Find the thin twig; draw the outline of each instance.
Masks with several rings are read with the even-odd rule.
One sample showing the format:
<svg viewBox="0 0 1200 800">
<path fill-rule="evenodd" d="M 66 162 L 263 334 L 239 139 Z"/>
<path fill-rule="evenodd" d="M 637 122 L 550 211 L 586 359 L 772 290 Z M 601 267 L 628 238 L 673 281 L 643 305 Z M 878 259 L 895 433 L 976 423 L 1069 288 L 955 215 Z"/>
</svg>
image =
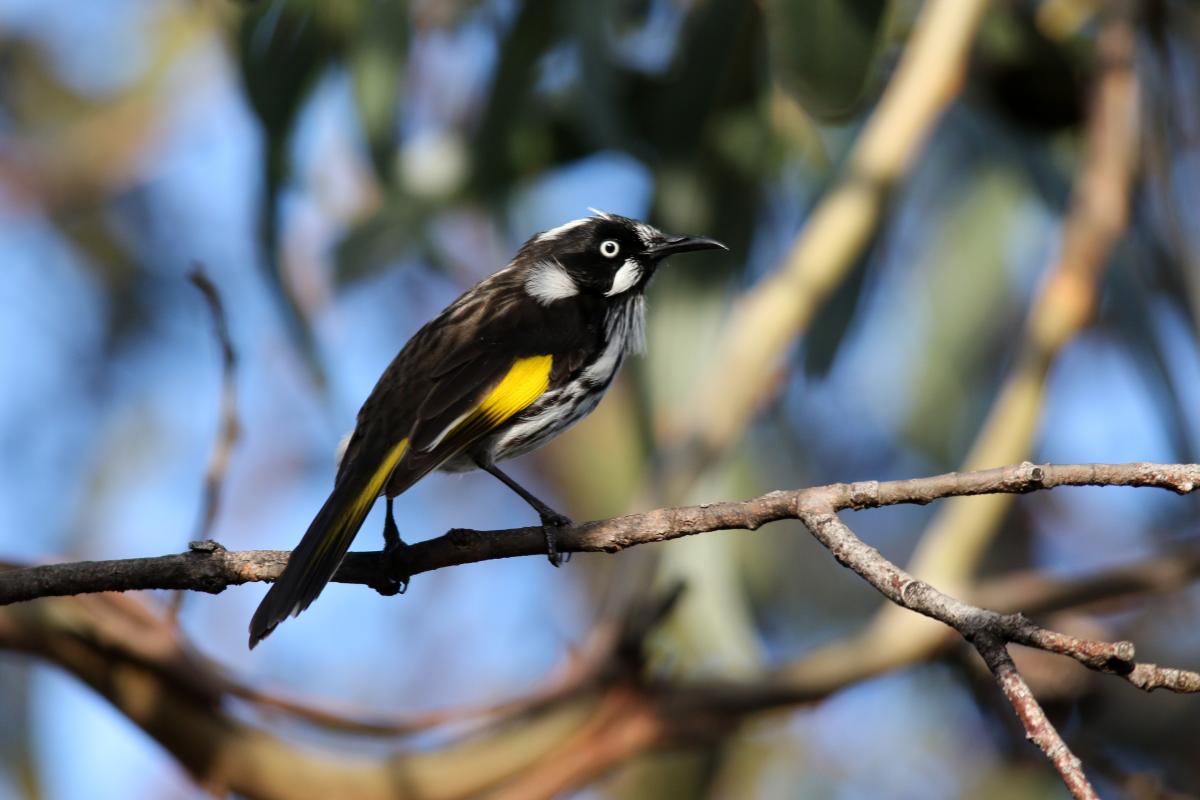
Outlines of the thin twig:
<svg viewBox="0 0 1200 800">
<path fill-rule="evenodd" d="M 208 539 L 218 512 L 221 492 L 231 455 L 240 436 L 240 429 L 236 405 L 236 375 L 237 359 L 229 332 L 224 306 L 217 288 L 208 277 L 201 262 L 194 262 L 187 278 L 197 288 L 205 300 L 213 321 L 213 329 L 221 351 L 222 373 L 217 432 L 204 477 L 202 499 L 193 538 L 197 540 Z M 183 592 L 175 592 L 167 608 L 167 617 L 173 623 L 177 622 L 187 595 Z"/>
<path fill-rule="evenodd" d="M 1025 729 L 1030 740 L 1040 748 L 1058 772 L 1071 795 L 1078 800 L 1098 800 L 1098 796 L 1083 771 L 1081 762 L 1071 751 L 1049 720 L 1016 667 L 1003 641 L 993 635 L 983 634 L 975 637 L 975 647 L 988 666 Z"/>
<path fill-rule="evenodd" d="M 240 437 L 240 426 L 237 413 L 236 392 L 237 355 L 232 343 L 223 304 L 217 288 L 207 276 L 202 265 L 196 262 L 188 274 L 189 281 L 201 292 L 211 313 L 215 333 L 221 350 L 222 372 L 218 429 L 205 473 L 203 497 L 194 539 L 208 539 L 218 511 L 222 486 L 232 453 Z"/>
<path fill-rule="evenodd" d="M 983 635 L 1070 657 L 1092 670 L 1116 675 L 1147 691 L 1157 688 L 1186 692 L 1200 691 L 1200 674 L 1175 670 L 1169 675 L 1159 667 L 1135 663 L 1135 647 L 1130 641 L 1107 642 L 1082 639 L 1040 627 L 1019 613 L 1003 614 L 976 606 L 950 596 L 913 576 L 886 559 L 874 548 L 865 543 L 833 512 L 819 506 L 800 507 L 798 515 L 819 542 L 827 548 L 841 564 L 853 570 L 895 604 L 946 624 L 970 640 Z"/>
</svg>

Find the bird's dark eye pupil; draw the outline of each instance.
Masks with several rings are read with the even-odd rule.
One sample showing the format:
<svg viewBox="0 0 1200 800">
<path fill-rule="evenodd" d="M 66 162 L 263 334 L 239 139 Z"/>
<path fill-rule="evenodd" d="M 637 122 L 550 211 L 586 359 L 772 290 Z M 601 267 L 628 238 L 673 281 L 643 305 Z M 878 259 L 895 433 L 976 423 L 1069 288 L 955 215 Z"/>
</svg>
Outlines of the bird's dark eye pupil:
<svg viewBox="0 0 1200 800">
<path fill-rule="evenodd" d="M 606 240 L 601 243 L 600 250 L 601 254 L 607 257 L 613 257 L 619 252 L 619 244 L 614 240 Z"/>
</svg>

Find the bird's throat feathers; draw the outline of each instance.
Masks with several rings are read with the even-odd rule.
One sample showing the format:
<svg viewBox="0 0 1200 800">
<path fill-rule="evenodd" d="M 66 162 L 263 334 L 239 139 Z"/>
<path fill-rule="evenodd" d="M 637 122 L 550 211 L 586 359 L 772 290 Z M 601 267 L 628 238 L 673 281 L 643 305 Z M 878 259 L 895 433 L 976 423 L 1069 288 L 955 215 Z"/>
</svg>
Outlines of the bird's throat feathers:
<svg viewBox="0 0 1200 800">
<path fill-rule="evenodd" d="M 624 302 L 613 305 L 607 310 L 605 323 L 607 340 L 611 343 L 615 340 L 622 340 L 624 352 L 631 354 L 643 354 L 646 349 L 645 318 L 645 297 L 639 293 L 628 297 Z"/>
</svg>

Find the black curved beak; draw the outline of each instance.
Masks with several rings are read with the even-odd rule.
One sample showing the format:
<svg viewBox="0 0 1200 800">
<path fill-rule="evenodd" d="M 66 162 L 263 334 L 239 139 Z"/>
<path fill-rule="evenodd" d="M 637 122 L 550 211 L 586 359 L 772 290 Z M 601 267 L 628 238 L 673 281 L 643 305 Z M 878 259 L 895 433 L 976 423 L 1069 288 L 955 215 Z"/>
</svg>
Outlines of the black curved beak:
<svg viewBox="0 0 1200 800">
<path fill-rule="evenodd" d="M 667 238 L 661 242 L 650 247 L 646 250 L 646 254 L 655 258 L 661 258 L 678 253 L 714 249 L 729 250 L 724 244 L 712 238 L 700 236 L 674 236 Z"/>
</svg>

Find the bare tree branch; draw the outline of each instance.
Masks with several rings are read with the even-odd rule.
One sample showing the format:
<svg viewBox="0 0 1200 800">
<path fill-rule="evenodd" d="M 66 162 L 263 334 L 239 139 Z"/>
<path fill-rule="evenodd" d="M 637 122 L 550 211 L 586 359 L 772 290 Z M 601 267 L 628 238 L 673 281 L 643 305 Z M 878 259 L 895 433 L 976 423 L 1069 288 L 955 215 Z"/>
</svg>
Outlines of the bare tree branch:
<svg viewBox="0 0 1200 800">
<path fill-rule="evenodd" d="M 861 541 L 834 512 L 816 506 L 800 509 L 799 515 L 811 532 L 834 556 L 839 562 L 853 570 L 895 604 L 937 620 L 953 628 L 970 642 L 986 635 L 1006 643 L 1016 643 L 1072 658 L 1090 669 L 1122 676 L 1134 685 L 1147 690 L 1162 688 L 1186 692 L 1200 690 L 1200 675 L 1193 673 L 1171 677 L 1153 665 L 1135 664 L 1135 645 L 1126 641 L 1112 643 L 1086 640 L 1040 628 L 1021 614 L 1001 614 L 958 600 L 915 578 L 886 559 L 874 548 Z"/>
<path fill-rule="evenodd" d="M 1185 495 L 1200 486 L 1200 465 L 1130 464 L 1036 465 L 1027 462 L 1009 467 L 885 482 L 867 481 L 769 493 L 752 499 L 663 509 L 571 526 L 560 531 L 559 543 L 564 552 L 616 552 L 634 546 L 717 530 L 754 529 L 773 521 L 799 518 L 802 507 L 832 512 L 902 504 L 924 504 L 943 497 L 994 494 L 1016 494 L 1062 486 L 1129 486 L 1163 488 Z M 216 542 L 195 542 L 188 553 L 143 558 L 70 563 L 14 568 L 0 573 L 0 606 L 41 597 L 108 591 L 183 589 L 215 593 L 233 585 L 276 579 L 289 557 L 288 551 L 228 551 Z M 488 531 L 453 529 L 439 537 L 411 544 L 395 564 L 378 552 L 350 552 L 333 579 L 338 582 L 361 584 L 386 589 L 395 573 L 414 575 L 447 567 L 493 559 L 544 554 L 544 535 L 540 526 Z"/>
</svg>

